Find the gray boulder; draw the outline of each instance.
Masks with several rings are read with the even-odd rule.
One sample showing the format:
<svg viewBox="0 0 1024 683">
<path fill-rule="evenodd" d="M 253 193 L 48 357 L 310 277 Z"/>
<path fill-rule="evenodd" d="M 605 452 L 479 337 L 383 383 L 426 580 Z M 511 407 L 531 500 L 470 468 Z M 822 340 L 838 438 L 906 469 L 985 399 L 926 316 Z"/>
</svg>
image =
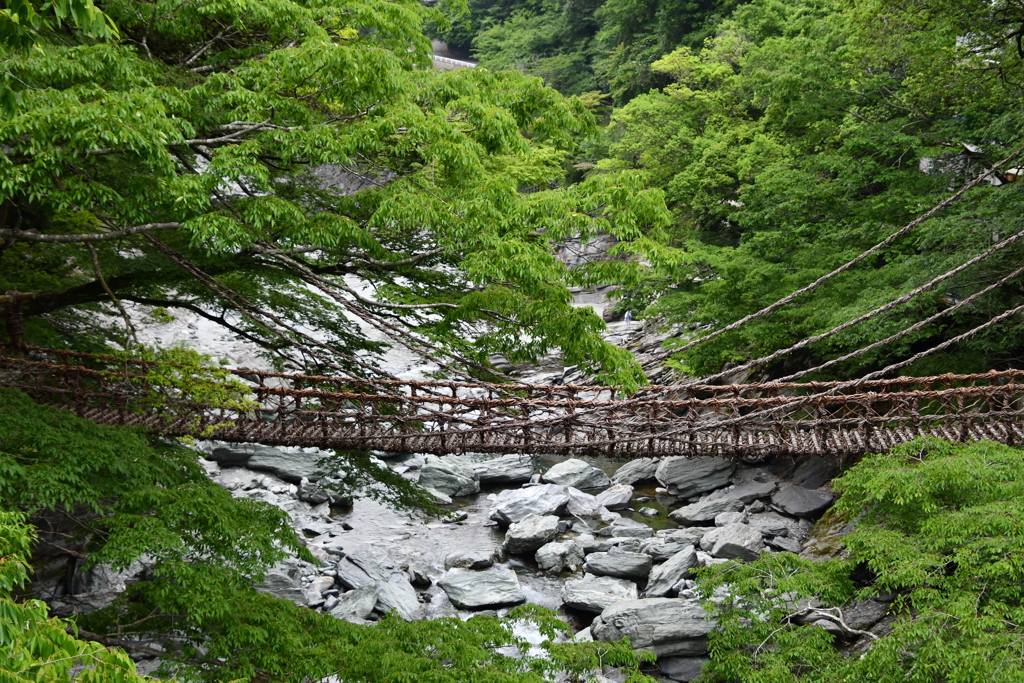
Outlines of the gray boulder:
<svg viewBox="0 0 1024 683">
<path fill-rule="evenodd" d="M 321 453 L 308 453 L 300 451 L 287 451 L 282 449 L 260 446 L 255 448 L 255 452 L 245 465 L 251 470 L 271 472 L 282 479 L 294 483 L 300 483 L 303 478 L 313 481 L 318 480 L 322 475 L 318 461 L 325 455 Z"/>
<path fill-rule="evenodd" d="M 256 449 L 261 449 L 266 447 L 249 444 L 223 444 L 213 448 L 209 452 L 208 456 L 209 460 L 217 462 L 220 465 L 227 467 L 244 467 L 249 460 L 255 453 Z"/>
<path fill-rule="evenodd" d="M 581 489 L 604 487 L 610 485 L 611 481 L 603 471 L 579 459 L 569 459 L 557 464 L 552 467 L 543 475 L 542 480 L 546 483 L 569 486 Z"/>
<path fill-rule="evenodd" d="M 798 465 L 788 478 L 804 488 L 815 489 L 832 479 L 837 470 L 836 464 L 816 455 L 811 455 Z"/>
<path fill-rule="evenodd" d="M 599 518 L 606 511 L 598 501 L 596 497 L 567 485 L 566 490 L 569 500 L 566 506 L 566 511 L 571 515 L 582 518 Z"/>
<path fill-rule="evenodd" d="M 628 636 L 634 649 L 646 649 L 662 657 L 704 655 L 707 651 L 707 636 L 715 628 L 715 623 L 699 603 L 672 598 L 650 598 L 635 600 L 627 600 L 614 603 L 604 610 L 591 626 L 591 631 L 596 641 L 615 642 Z"/>
<path fill-rule="evenodd" d="M 620 510 L 628 507 L 632 498 L 634 490 L 633 485 L 617 483 L 597 495 L 596 498 L 598 504 L 603 506 L 609 510 Z"/>
<path fill-rule="evenodd" d="M 683 456 L 664 458 L 656 471 L 656 479 L 668 489 L 669 493 L 683 498 L 687 498 L 722 487 L 728 484 L 735 467 L 734 461 L 725 458 L 709 456 L 687 458 Z"/>
<path fill-rule="evenodd" d="M 606 538 L 597 538 L 591 534 L 581 534 L 576 540 L 581 546 L 585 554 L 596 552 L 606 552 L 615 545 L 612 539 Z"/>
<path fill-rule="evenodd" d="M 557 574 L 567 569 L 574 572 L 585 563 L 585 557 L 582 546 L 574 540 L 548 543 L 539 548 L 536 553 L 535 558 L 538 565 L 542 570 Z"/>
<path fill-rule="evenodd" d="M 595 552 L 587 556 L 584 567 L 585 571 L 598 576 L 611 576 L 625 579 L 642 580 L 647 578 L 653 565 L 651 556 L 641 553 L 626 551 L 613 547 L 607 552 Z"/>
<path fill-rule="evenodd" d="M 569 496 L 566 491 L 566 487 L 552 484 L 535 486 L 521 489 L 508 489 L 500 492 L 487 513 L 490 519 L 505 524 L 510 524 L 520 521 L 530 515 L 550 515 L 555 514 L 564 508 L 569 501 Z"/>
<path fill-rule="evenodd" d="M 371 582 L 362 587 L 348 592 L 340 596 L 338 601 L 330 611 L 331 617 L 355 623 L 360 623 L 368 618 L 377 603 L 380 591 L 379 583 Z"/>
<path fill-rule="evenodd" d="M 682 543 L 670 541 L 663 537 L 653 537 L 655 538 L 644 539 L 640 546 L 639 551 L 651 556 L 654 563 L 658 564 L 667 560 L 681 551 L 695 544 L 698 540 L 688 543 Z"/>
<path fill-rule="evenodd" d="M 727 491 L 716 492 L 711 496 L 718 497 L 726 497 L 741 500 L 746 506 L 758 499 L 766 499 L 777 489 L 777 482 L 773 481 L 768 482 L 752 481 L 751 482 L 740 484 Z"/>
<path fill-rule="evenodd" d="M 638 596 L 637 587 L 635 583 L 626 580 L 605 576 L 597 576 L 586 573 L 582 579 L 570 580 L 564 584 L 561 592 L 563 603 L 571 608 L 593 613 L 601 613 L 612 604 L 624 600 L 636 600 Z"/>
<path fill-rule="evenodd" d="M 714 518 L 714 523 L 716 527 L 719 527 L 737 523 L 745 523 L 747 520 L 747 516 L 742 512 L 722 512 Z"/>
<path fill-rule="evenodd" d="M 799 528 L 799 522 L 795 520 L 785 517 L 775 512 L 765 512 L 756 514 L 748 515 L 747 524 L 761 532 L 765 536 L 787 536 L 795 530 Z"/>
<path fill-rule="evenodd" d="M 626 484 L 630 485 L 655 479 L 655 474 L 660 463 L 660 459 L 654 458 L 640 458 L 629 462 L 618 469 L 611 477 L 612 481 L 618 484 Z"/>
<path fill-rule="evenodd" d="M 522 591 L 517 576 L 512 569 L 491 569 L 486 571 L 476 572 L 458 569 L 452 569 L 438 581 L 438 586 L 442 588 L 454 606 L 461 609 L 481 609 L 521 603 L 526 599 Z"/>
<path fill-rule="evenodd" d="M 798 555 L 803 549 L 803 544 L 795 538 L 791 538 L 784 536 L 777 536 L 769 539 L 765 539 L 765 544 L 769 546 L 772 550 L 791 552 Z"/>
<path fill-rule="evenodd" d="M 709 658 L 705 657 L 669 657 L 658 659 L 658 666 L 664 676 L 673 681 L 677 681 L 681 683 L 688 683 L 697 679 L 701 674 L 703 666 L 710 662 Z"/>
<path fill-rule="evenodd" d="M 615 520 L 607 527 L 600 529 L 597 534 L 598 536 L 615 537 L 627 537 L 646 538 L 654 535 L 654 530 L 646 524 L 627 518 L 620 518 Z"/>
<path fill-rule="evenodd" d="M 477 549 L 473 550 L 455 551 L 446 555 L 444 559 L 444 565 L 445 569 L 460 568 L 477 570 L 482 569 L 486 569 L 494 564 L 494 554 L 492 550 L 486 550 Z"/>
<path fill-rule="evenodd" d="M 484 485 L 493 486 L 520 483 L 529 481 L 535 469 L 536 456 L 530 455 L 509 454 L 489 460 L 475 463 L 472 466 L 480 483 Z"/>
<path fill-rule="evenodd" d="M 783 485 L 772 497 L 772 503 L 784 512 L 793 516 L 811 518 L 819 516 L 832 504 L 834 497 L 830 494 L 794 485 Z"/>
<path fill-rule="evenodd" d="M 694 526 L 713 522 L 718 515 L 724 512 L 735 512 L 742 509 L 743 504 L 739 499 L 725 498 L 711 500 L 703 500 L 680 508 L 670 513 L 669 518 L 683 525 Z"/>
<path fill-rule="evenodd" d="M 715 529 L 701 539 L 701 547 L 714 557 L 725 559 L 739 559 L 749 561 L 757 559 L 763 551 L 764 543 L 763 537 L 760 532 L 746 524 L 732 524 Z"/>
<path fill-rule="evenodd" d="M 255 587 L 257 591 L 270 594 L 282 599 L 290 601 L 299 606 L 307 606 L 307 597 L 304 592 L 299 569 L 295 564 L 277 563 L 267 571 L 263 583 Z"/>
<path fill-rule="evenodd" d="M 450 496 L 466 496 L 480 492 L 480 482 L 471 462 L 467 459 L 456 456 L 448 456 L 440 457 L 428 454 L 420 475 L 419 484 L 427 488 L 439 491 Z"/>
<path fill-rule="evenodd" d="M 532 553 L 555 538 L 558 533 L 558 517 L 551 515 L 530 515 L 520 521 L 511 525 L 507 531 L 504 544 L 506 552 L 510 554 L 523 554 Z"/>
<path fill-rule="evenodd" d="M 379 584 L 377 611 L 384 613 L 395 611 L 405 620 L 413 620 L 419 616 L 421 606 L 406 571 L 397 565 L 381 551 L 374 549 L 367 549 L 355 554 L 349 553 L 336 566 L 337 582 L 347 589 L 356 589 L 375 582 Z"/>
<path fill-rule="evenodd" d="M 716 527 L 688 527 L 679 529 L 661 530 L 656 533 L 659 538 L 664 538 L 666 542 L 670 542 L 679 543 L 685 545 L 697 545 L 705 535 Z"/>
<path fill-rule="evenodd" d="M 690 578 L 691 570 L 698 565 L 695 546 L 690 545 L 675 555 L 663 564 L 653 567 L 650 573 L 647 587 L 645 591 L 645 597 L 667 597 L 675 591 L 675 586 L 683 579 Z"/>
</svg>

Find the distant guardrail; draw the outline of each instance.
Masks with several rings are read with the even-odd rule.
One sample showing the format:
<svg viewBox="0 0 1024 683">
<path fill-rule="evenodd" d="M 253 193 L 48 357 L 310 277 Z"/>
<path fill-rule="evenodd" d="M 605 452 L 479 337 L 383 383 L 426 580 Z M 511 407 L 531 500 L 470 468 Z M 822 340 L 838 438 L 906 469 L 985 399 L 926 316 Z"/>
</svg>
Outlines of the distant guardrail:
<svg viewBox="0 0 1024 683">
<path fill-rule="evenodd" d="M 442 64 L 454 69 L 470 68 L 474 68 L 478 65 L 476 63 L 462 60 L 454 59 L 437 55 L 431 55 L 431 60 L 437 64 Z"/>
</svg>

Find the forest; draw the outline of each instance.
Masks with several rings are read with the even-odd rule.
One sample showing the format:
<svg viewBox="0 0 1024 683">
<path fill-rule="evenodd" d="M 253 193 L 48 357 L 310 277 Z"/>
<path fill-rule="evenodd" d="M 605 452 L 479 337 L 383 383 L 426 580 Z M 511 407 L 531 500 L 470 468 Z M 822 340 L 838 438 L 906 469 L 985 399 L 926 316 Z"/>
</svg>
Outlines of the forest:
<svg viewBox="0 0 1024 683">
<path fill-rule="evenodd" d="M 422 379 L 469 381 L 498 390 L 557 358 L 558 379 L 618 387 L 624 397 L 641 396 L 650 383 L 827 381 L 1012 371 L 1022 366 L 1024 296 L 1024 1 L 1005 0 L 0 0 L 0 567 L 0 681 L 413 681 L 743 681 L 1010 682 L 1024 678 L 1024 453 L 1009 442 L 921 439 L 833 464 L 813 486 L 799 476 L 814 464 L 731 463 L 728 477 L 687 497 L 662 469 L 628 481 L 626 502 L 658 519 L 640 533 L 612 520 L 589 536 L 586 558 L 620 552 L 648 563 L 631 600 L 691 600 L 714 626 L 672 651 L 636 644 L 646 634 L 596 636 L 603 619 L 575 611 L 536 605 L 407 619 L 375 593 L 362 618 L 337 618 L 320 602 L 302 605 L 261 588 L 286 564 L 327 577 L 326 600 L 361 597 L 339 574 L 345 552 L 322 554 L 332 516 L 367 501 L 410 515 L 408 524 L 450 525 L 472 495 L 507 496 L 475 480 L 473 494 L 417 486 L 409 470 L 466 466 L 430 455 L 413 467 L 379 453 L 339 450 L 320 462 L 322 519 L 301 521 L 279 496 L 307 496 L 306 476 L 224 485 L 238 461 L 212 462 L 217 424 L 195 437 L 167 438 L 157 430 L 102 424 L 46 404 L 14 373 L 14 361 L 49 362 L 48 350 L 116 365 L 147 414 L 169 414 L 182 396 L 225 414 L 261 411 L 225 349 L 241 344 L 259 371 L 342 378 L 352 394 L 407 379 L 393 364 L 398 350 L 425 368 Z M 757 533 L 753 556 L 723 554 L 670 519 L 751 483 L 740 475 L 756 468 L 767 490 L 702 521 L 731 530 L 775 513 L 791 528 Z M 136 574 L 98 609 L 64 611 L 40 587 L 52 579 L 63 595 L 99 572 Z M 558 536 L 584 560 L 584 516 L 561 502 Z M 828 503 L 804 514 L 792 513 L 775 494 L 798 484 Z M 539 560 L 501 561 L 521 520 L 501 520 L 509 535 L 490 561 L 534 577 Z M 431 67 L 432 39 L 478 66 L 449 72 Z M 562 248 L 602 240 L 611 245 L 598 257 L 567 265 Z M 183 321 L 210 345 L 164 344 L 159 335 Z M 657 342 L 641 356 L 615 336 L 632 324 Z M 612 293 L 603 317 L 574 298 L 595 288 Z M 841 616 L 879 603 L 886 616 L 856 628 Z M 402 587 L 424 579 L 437 601 L 439 581 L 402 566 Z M 615 489 L 624 465 L 588 471 Z M 703 548 L 660 595 L 653 585 Z M 666 659 L 700 669 L 672 679 Z M 827 560 L 800 551 L 827 546 Z"/>
</svg>

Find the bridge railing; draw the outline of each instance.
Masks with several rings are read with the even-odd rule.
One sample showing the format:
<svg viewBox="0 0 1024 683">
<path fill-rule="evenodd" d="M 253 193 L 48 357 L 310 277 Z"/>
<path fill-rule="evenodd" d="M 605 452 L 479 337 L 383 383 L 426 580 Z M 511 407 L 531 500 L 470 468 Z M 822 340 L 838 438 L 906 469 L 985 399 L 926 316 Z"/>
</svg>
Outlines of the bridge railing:
<svg viewBox="0 0 1024 683">
<path fill-rule="evenodd" d="M 708 454 L 757 456 L 775 453 L 835 453 L 843 455 L 882 450 L 924 434 L 961 441 L 988 438 L 1010 443 L 1024 443 L 1024 371 L 877 380 L 856 386 L 832 382 L 795 384 L 701 385 L 649 387 L 625 397 L 615 387 L 362 379 L 240 370 L 219 371 L 236 382 L 237 398 L 212 400 L 207 393 L 188 390 L 189 383 L 154 371 L 152 362 L 32 348 L 25 358 L 0 358 L 0 384 L 19 387 L 38 400 L 75 410 L 78 414 L 104 423 L 143 426 L 171 436 L 203 435 L 229 441 L 401 452 L 453 453 L 472 452 L 538 452 L 625 457 Z"/>
</svg>

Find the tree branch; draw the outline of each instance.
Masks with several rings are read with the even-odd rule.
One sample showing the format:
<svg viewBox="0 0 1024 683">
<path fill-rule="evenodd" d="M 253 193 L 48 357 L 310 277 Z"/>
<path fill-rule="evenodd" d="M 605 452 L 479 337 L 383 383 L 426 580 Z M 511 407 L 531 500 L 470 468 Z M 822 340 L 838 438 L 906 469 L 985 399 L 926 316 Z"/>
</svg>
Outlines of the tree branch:
<svg viewBox="0 0 1024 683">
<path fill-rule="evenodd" d="M 143 232 L 161 230 L 171 230 L 181 228 L 181 223 L 171 222 L 169 223 L 154 223 L 141 225 L 114 232 L 82 234 L 78 235 L 57 235 L 43 234 L 31 231 L 25 231 L 9 229 L 0 229 L 0 238 L 13 239 L 18 241 L 52 243 L 89 243 L 111 241 Z"/>
</svg>

